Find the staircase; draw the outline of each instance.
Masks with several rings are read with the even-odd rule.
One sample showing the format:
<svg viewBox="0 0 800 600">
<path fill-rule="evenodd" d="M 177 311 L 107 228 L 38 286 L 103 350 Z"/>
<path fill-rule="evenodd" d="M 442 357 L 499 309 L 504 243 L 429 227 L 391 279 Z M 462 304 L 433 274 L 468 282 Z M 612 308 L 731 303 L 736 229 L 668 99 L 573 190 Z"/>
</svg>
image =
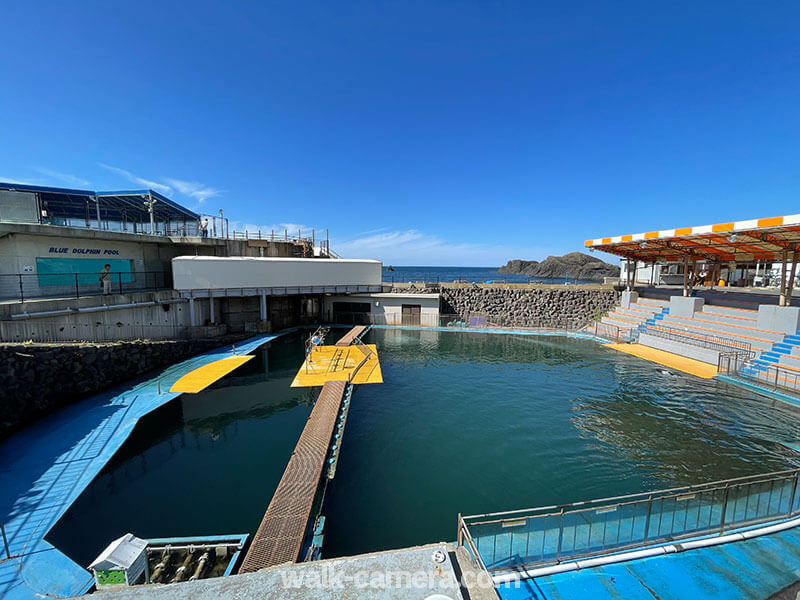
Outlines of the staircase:
<svg viewBox="0 0 800 600">
<path fill-rule="evenodd" d="M 663 318 L 669 311 L 668 302 L 663 300 L 657 300 L 649 299 L 640 299 L 635 303 L 631 303 L 630 308 L 617 307 L 612 311 L 602 317 L 601 322 L 622 329 L 639 329 L 649 323 L 655 323 Z"/>
</svg>

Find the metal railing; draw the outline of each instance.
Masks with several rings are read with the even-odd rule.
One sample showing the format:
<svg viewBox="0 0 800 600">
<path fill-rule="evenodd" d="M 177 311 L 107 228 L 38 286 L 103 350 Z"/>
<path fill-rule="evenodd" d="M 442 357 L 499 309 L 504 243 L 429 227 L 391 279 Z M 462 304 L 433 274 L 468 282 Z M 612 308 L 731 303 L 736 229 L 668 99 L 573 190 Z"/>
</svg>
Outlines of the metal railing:
<svg viewBox="0 0 800 600">
<path fill-rule="evenodd" d="M 106 292 L 98 270 L 93 272 L 33 273 L 0 274 L 0 301 L 24 301 L 37 298 L 73 298 L 102 295 Z M 170 270 L 154 271 L 110 272 L 108 293 L 115 294 L 168 289 L 172 287 L 172 275 Z"/>
<path fill-rule="evenodd" d="M 755 354 L 750 343 L 737 341 L 724 336 L 709 334 L 701 334 L 674 327 L 659 325 L 648 325 L 642 333 L 682 343 L 717 351 L 723 353 L 729 353 L 733 352 L 751 358 L 755 356 Z"/>
<path fill-rule="evenodd" d="M 634 340 L 635 336 L 634 332 L 638 331 L 636 327 L 630 328 L 626 328 L 606 323 L 599 322 L 595 322 L 592 328 L 595 336 L 601 338 L 617 343 L 624 342 L 629 342 Z"/>
<path fill-rule="evenodd" d="M 747 361 L 742 364 L 737 366 L 736 370 L 728 369 L 721 371 L 719 367 L 717 372 L 721 372 L 752 380 L 762 386 L 774 389 L 780 388 L 793 391 L 800 391 L 800 372 L 782 366 L 777 364 L 767 366 L 763 365 L 758 365 L 751 361 Z"/>
<path fill-rule="evenodd" d="M 87 229 L 127 234 L 172 237 L 199 237 L 217 239 L 243 240 L 256 239 L 277 242 L 289 242 L 297 244 L 318 244 L 325 256 L 331 256 L 327 231 L 324 238 L 316 239 L 316 230 L 291 232 L 287 229 L 277 231 L 273 230 L 268 231 L 259 229 L 231 230 L 229 218 L 216 215 L 201 214 L 199 220 L 188 218 L 164 219 L 155 219 L 152 224 L 148 221 L 127 220 L 123 221 L 103 219 L 99 221 L 92 212 L 85 218 L 68 218 L 56 216 L 41 219 L 38 223 L 50 227 L 64 227 L 83 230 Z M 202 219 L 207 219 L 208 223 L 205 233 L 201 230 Z"/>
<path fill-rule="evenodd" d="M 709 536 L 720 536 L 733 530 L 788 518 L 800 514 L 800 496 L 797 492 L 799 469 L 690 486 L 576 503 L 497 513 L 459 517 L 459 541 L 471 539 L 474 551 L 489 571 L 496 572 L 552 564 L 629 549 L 662 544 L 681 539 Z"/>
</svg>

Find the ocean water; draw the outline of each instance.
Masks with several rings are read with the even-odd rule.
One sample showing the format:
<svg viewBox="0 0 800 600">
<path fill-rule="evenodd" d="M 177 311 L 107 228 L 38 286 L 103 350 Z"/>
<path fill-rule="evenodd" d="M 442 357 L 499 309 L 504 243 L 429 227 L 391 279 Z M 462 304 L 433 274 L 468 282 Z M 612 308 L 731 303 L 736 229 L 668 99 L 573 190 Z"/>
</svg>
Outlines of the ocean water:
<svg viewBox="0 0 800 600">
<path fill-rule="evenodd" d="M 575 280 L 571 278 L 550 279 L 546 278 L 534 278 L 518 274 L 502 274 L 496 268 L 486 267 L 438 267 L 416 266 L 393 266 L 394 271 L 387 271 L 388 265 L 384 265 L 383 276 L 384 282 L 452 282 L 458 280 L 477 283 L 492 282 L 526 283 L 530 282 L 551 283 L 565 283 L 565 279 L 571 283 L 596 283 Z"/>
<path fill-rule="evenodd" d="M 786 446 L 800 441 L 800 412 L 719 381 L 664 374 L 664 368 L 585 340 L 560 337 L 379 329 L 370 331 L 365 341 L 378 347 L 385 383 L 358 386 L 353 395 L 335 480 L 328 487 L 323 513 L 327 516 L 324 555 L 330 557 L 455 539 L 457 513 L 471 514 L 572 502 L 797 467 L 797 454 Z M 146 537 L 251 533 L 257 528 L 309 414 L 317 390 L 288 387 L 303 358 L 303 332 L 281 337 L 256 353 L 257 357 L 202 393 L 180 397 L 142 420 L 126 443 L 47 538 L 81 564 L 88 565 L 110 541 L 127 532 Z"/>
</svg>

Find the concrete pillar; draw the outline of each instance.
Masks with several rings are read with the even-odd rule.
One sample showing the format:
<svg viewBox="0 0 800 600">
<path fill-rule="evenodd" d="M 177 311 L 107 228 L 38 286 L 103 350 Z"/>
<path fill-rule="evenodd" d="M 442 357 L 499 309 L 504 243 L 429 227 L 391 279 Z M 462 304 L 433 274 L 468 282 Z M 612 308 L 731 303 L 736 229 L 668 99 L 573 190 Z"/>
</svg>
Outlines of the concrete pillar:
<svg viewBox="0 0 800 600">
<path fill-rule="evenodd" d="M 800 330 L 800 307 L 767 305 L 759 305 L 756 327 L 762 329 L 794 335 Z"/>
<path fill-rule="evenodd" d="M 194 298 L 189 297 L 189 308 L 190 326 L 196 326 L 196 319 Z"/>
<path fill-rule="evenodd" d="M 267 307 L 266 294 L 262 293 L 260 296 L 260 317 L 261 321 L 267 321 Z"/>
<path fill-rule="evenodd" d="M 636 303 L 638 300 L 638 293 L 631 291 L 623 291 L 621 297 L 621 306 L 624 308 L 629 308 L 632 303 Z"/>
<path fill-rule="evenodd" d="M 216 324 L 215 313 L 215 300 L 213 297 L 209 297 L 209 320 L 211 324 Z"/>
<path fill-rule="evenodd" d="M 704 304 L 704 298 L 692 297 L 671 296 L 669 302 L 670 316 L 684 317 L 693 318 L 696 313 L 701 311 Z"/>
</svg>

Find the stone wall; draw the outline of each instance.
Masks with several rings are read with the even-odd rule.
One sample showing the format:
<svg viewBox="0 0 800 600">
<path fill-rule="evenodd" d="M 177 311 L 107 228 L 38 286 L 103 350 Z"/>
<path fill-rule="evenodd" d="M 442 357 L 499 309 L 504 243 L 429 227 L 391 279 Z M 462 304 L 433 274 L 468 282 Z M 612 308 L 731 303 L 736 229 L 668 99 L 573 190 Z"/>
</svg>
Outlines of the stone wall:
<svg viewBox="0 0 800 600">
<path fill-rule="evenodd" d="M 142 341 L 90 344 L 0 344 L 0 439 L 49 412 L 70 404 L 82 398 L 134 378 L 145 373 L 228 343 L 235 339 L 216 339 L 212 340 Z"/>
<path fill-rule="evenodd" d="M 441 315 L 454 314 L 465 320 L 472 314 L 484 314 L 492 324 L 505 327 L 562 327 L 579 328 L 589 323 L 592 319 L 616 306 L 619 302 L 619 293 L 611 289 L 554 288 L 521 289 L 496 287 L 458 288 L 441 287 L 440 291 L 441 295 Z"/>
</svg>

